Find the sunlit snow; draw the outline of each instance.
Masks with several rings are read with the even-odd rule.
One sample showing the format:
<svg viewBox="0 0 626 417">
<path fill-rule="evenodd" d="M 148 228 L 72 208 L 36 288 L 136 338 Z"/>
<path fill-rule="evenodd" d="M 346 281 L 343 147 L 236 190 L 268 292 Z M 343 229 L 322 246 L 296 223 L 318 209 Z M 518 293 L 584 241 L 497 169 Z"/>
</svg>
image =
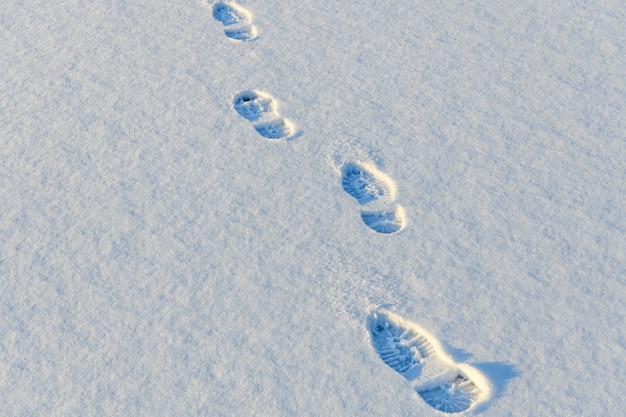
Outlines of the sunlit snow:
<svg viewBox="0 0 626 417">
<path fill-rule="evenodd" d="M 626 7 L 625 1 L 451 1 L 447 2 L 359 0 L 117 1 L 44 1 L 3 0 L 0 5 L 0 416 L 436 416 L 445 412 L 487 416 L 615 416 L 623 414 L 626 298 Z M 418 376 L 431 365 L 437 378 Z"/>
</svg>

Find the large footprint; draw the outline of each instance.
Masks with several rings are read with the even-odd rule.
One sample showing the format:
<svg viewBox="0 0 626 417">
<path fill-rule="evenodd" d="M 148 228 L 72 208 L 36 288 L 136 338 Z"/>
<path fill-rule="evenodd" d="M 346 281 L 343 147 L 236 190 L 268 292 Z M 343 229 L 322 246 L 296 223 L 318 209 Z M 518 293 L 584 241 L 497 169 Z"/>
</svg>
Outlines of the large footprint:
<svg viewBox="0 0 626 417">
<path fill-rule="evenodd" d="M 376 311 L 369 317 L 368 325 L 373 345 L 383 362 L 405 377 L 425 402 L 437 410 L 448 413 L 455 413 L 465 411 L 488 399 L 490 395 L 490 385 L 486 378 L 477 370 L 465 364 L 454 363 L 444 352 L 438 341 L 417 325 L 407 321 L 389 311 Z"/>
<path fill-rule="evenodd" d="M 233 2 L 216 2 L 212 8 L 212 14 L 215 20 L 221 23 L 226 27 L 224 31 L 227 37 L 236 41 L 249 41 L 256 38 L 258 31 L 255 25 L 252 24 L 252 14 L 247 10 Z"/>
<path fill-rule="evenodd" d="M 396 188 L 394 182 L 384 173 L 371 164 L 351 162 L 346 164 L 341 168 L 342 178 L 342 186 L 344 191 L 356 199 L 360 205 L 364 205 L 378 201 L 389 204 L 395 200 Z M 398 205 L 394 209 L 371 210 L 365 210 L 361 211 L 361 217 L 365 224 L 373 230 L 379 233 L 390 234 L 401 230 L 405 222 L 404 209 Z"/>
<path fill-rule="evenodd" d="M 243 117 L 252 123 L 256 131 L 262 136 L 269 139 L 277 139 L 286 138 L 292 136 L 295 130 L 292 123 L 288 120 L 280 116 L 277 110 L 277 104 L 273 97 L 267 93 L 255 90 L 249 90 L 238 93 L 234 98 L 234 109 Z"/>
</svg>

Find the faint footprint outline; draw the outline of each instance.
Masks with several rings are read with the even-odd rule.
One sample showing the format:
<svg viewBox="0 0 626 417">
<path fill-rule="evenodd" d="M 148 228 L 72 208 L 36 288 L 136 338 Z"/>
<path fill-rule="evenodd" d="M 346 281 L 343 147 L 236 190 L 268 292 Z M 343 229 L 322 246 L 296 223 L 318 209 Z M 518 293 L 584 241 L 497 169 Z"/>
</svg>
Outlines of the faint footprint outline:
<svg viewBox="0 0 626 417">
<path fill-rule="evenodd" d="M 253 40 L 258 37 L 258 30 L 256 26 L 252 24 L 252 13 L 246 9 L 232 1 L 218 1 L 212 5 L 212 15 L 215 20 L 221 23 L 225 27 L 224 32 L 227 37 L 232 40 L 245 42 Z"/>
<path fill-rule="evenodd" d="M 282 117 L 278 111 L 278 105 L 272 94 L 258 90 L 245 90 L 236 94 L 233 99 L 233 107 L 238 114 L 250 122 L 258 133 L 262 136 L 268 139 L 283 139 L 293 137 L 295 133 L 295 127 L 291 121 Z"/>
<path fill-rule="evenodd" d="M 340 170 L 342 187 L 344 191 L 355 199 L 360 205 L 368 207 L 374 205 L 391 204 L 395 201 L 396 193 L 396 185 L 388 175 L 376 168 L 373 164 L 353 161 L 344 163 Z M 393 208 L 368 208 L 361 210 L 360 214 L 363 221 L 368 227 L 378 233 L 385 234 L 392 234 L 401 230 L 405 225 L 405 213 L 402 206 L 397 205 Z"/>
<path fill-rule="evenodd" d="M 485 376 L 476 369 L 466 364 L 455 363 L 445 352 L 437 339 L 418 325 L 388 311 L 376 310 L 367 318 L 367 326 L 373 347 L 383 362 L 407 379 L 413 388 L 427 404 L 440 411 L 447 413 L 457 413 L 465 411 L 487 401 L 491 395 L 491 385 Z"/>
</svg>

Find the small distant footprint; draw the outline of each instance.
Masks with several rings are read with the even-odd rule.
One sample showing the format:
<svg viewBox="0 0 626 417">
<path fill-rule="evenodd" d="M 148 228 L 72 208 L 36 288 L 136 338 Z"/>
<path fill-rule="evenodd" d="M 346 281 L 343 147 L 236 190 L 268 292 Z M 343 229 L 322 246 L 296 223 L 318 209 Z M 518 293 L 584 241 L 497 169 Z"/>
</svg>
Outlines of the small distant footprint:
<svg viewBox="0 0 626 417">
<path fill-rule="evenodd" d="M 444 352 L 437 340 L 416 324 L 409 322 L 394 314 L 386 311 L 373 312 L 368 321 L 368 325 L 373 345 L 379 356 L 386 364 L 406 378 L 424 401 L 437 410 L 448 413 L 462 412 L 488 399 L 490 390 L 488 381 L 479 371 L 465 364 L 454 363 Z"/>
<path fill-rule="evenodd" d="M 277 104 L 273 97 L 269 94 L 264 92 L 253 90 L 249 90 L 238 93 L 234 98 L 234 108 L 237 113 L 252 123 L 256 131 L 262 136 L 269 139 L 277 139 L 286 138 L 292 136 L 295 130 L 292 123 L 288 120 L 280 116 L 277 110 Z"/>
<path fill-rule="evenodd" d="M 391 179 L 385 174 L 372 165 L 363 163 L 350 162 L 343 165 L 341 170 L 342 174 L 342 184 L 344 191 L 356 199 L 360 205 L 364 205 L 379 201 L 386 203 L 394 203 L 396 191 L 395 185 Z M 371 210 L 362 210 L 361 216 L 365 224 L 373 230 L 379 233 L 390 234 L 401 230 L 405 222 L 404 211 L 402 207 L 398 205 L 393 209 Z"/>
<path fill-rule="evenodd" d="M 226 28 L 224 31 L 227 37 L 236 41 L 249 41 L 256 38 L 258 31 L 255 25 L 252 24 L 252 16 L 250 12 L 242 7 L 232 2 L 218 2 L 213 5 L 212 12 L 213 18 L 224 25 Z"/>
</svg>

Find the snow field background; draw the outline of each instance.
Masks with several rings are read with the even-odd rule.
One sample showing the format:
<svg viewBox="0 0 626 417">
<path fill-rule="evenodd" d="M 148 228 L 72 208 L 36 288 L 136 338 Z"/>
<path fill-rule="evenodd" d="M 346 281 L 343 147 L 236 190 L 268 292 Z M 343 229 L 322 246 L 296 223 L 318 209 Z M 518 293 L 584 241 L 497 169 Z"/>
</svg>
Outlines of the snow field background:
<svg viewBox="0 0 626 417">
<path fill-rule="evenodd" d="M 481 415 L 618 415 L 623 406 L 624 303 L 626 262 L 625 175 L 624 6 L 617 2 L 483 3 L 370 2 L 362 1 L 238 2 L 252 13 L 259 39 L 242 44 L 229 40 L 207 6 L 194 2 L 52 2 L 35 5 L 11 0 L 0 5 L 1 44 L 0 81 L 0 295 L 0 415 L 438 415 L 373 351 L 365 321 L 375 305 L 383 305 L 434 334 L 457 362 L 465 362 L 481 370 L 494 385 L 494 399 L 474 412 Z M 356 161 L 373 163 L 397 184 L 396 202 L 406 209 L 407 227 L 396 235 L 380 235 L 363 225 L 359 204 L 341 189 L 341 164 Z M 280 115 L 294 122 L 301 135 L 292 140 L 267 140 L 233 110 L 233 96 L 250 88 L 268 92 L 278 101 Z"/>
</svg>

